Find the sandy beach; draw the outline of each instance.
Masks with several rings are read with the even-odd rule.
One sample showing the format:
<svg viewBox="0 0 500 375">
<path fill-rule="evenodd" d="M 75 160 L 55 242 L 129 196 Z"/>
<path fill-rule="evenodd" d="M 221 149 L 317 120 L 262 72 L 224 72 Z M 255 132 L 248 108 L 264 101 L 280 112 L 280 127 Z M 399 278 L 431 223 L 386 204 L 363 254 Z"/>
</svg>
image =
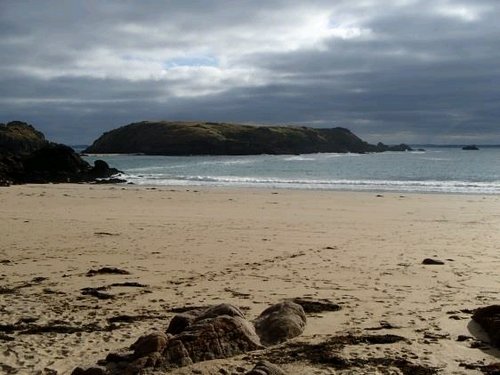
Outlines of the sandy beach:
<svg viewBox="0 0 500 375">
<path fill-rule="evenodd" d="M 250 320 L 271 304 L 293 297 L 327 298 L 341 306 L 339 311 L 309 315 L 305 333 L 291 341 L 305 345 L 344 335 L 390 334 L 402 336 L 407 340 L 386 344 L 347 344 L 339 351 L 343 358 L 367 361 L 366 369 L 355 367 L 343 370 L 309 361 L 287 361 L 280 366 L 291 374 L 325 374 L 404 373 L 396 368 L 389 369 L 369 360 L 376 358 L 402 359 L 421 366 L 438 369 L 444 374 L 480 374 L 473 365 L 500 362 L 500 352 L 481 342 L 484 338 L 470 319 L 472 309 L 499 302 L 500 278 L 500 196 L 411 194 L 249 189 L 229 189 L 178 187 L 147 188 L 133 185 L 29 185 L 0 188 L 0 271 L 0 374 L 70 373 L 75 366 L 94 363 L 111 351 L 130 345 L 143 333 L 165 328 L 177 307 L 204 306 L 225 302 L 240 306 Z M 251 369 L 259 352 L 225 360 L 217 360 L 173 371 L 177 374 L 220 374 L 222 369 Z M 107 266 L 125 270 L 128 274 L 87 276 L 88 271 Z M 101 292 L 110 297 L 99 298 L 81 289 L 102 287 Z M 444 261 L 444 265 L 422 265 L 423 258 L 434 258 Z M 135 319 L 118 319 L 126 315 Z"/>
</svg>

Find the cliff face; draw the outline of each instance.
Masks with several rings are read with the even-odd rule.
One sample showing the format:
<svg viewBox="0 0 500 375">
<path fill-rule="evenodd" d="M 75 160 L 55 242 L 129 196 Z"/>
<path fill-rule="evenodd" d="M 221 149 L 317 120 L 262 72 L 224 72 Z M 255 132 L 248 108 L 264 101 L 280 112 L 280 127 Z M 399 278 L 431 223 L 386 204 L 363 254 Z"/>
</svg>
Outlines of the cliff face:
<svg viewBox="0 0 500 375">
<path fill-rule="evenodd" d="M 357 153 L 386 151 L 392 148 L 381 144 L 377 145 L 371 145 L 363 141 L 348 130 L 343 128 L 321 129 L 298 127 L 254 126 L 222 123 L 200 122 L 151 122 L 146 121 L 127 125 L 105 133 L 83 152 L 92 153 L 140 153 L 154 155 L 243 155 L 266 154 L 293 154 L 327 152 L 336 152 L 340 153 L 351 152 Z"/>
<path fill-rule="evenodd" d="M 49 143 L 41 132 L 37 131 L 34 127 L 26 123 L 18 121 L 13 121 L 6 124 L 0 124 L 0 149 L 17 154 L 28 154 L 37 150 L 45 146 Z"/>
<path fill-rule="evenodd" d="M 59 182 L 90 182 L 98 178 L 105 178 L 117 173 L 117 169 L 109 168 L 104 161 L 96 161 L 94 167 L 81 158 L 74 150 L 67 146 L 59 144 L 48 142 L 42 133 L 36 130 L 30 125 L 23 122 L 16 121 L 6 124 L 0 124 L 0 186 L 7 186 L 13 183 L 36 183 Z"/>
</svg>

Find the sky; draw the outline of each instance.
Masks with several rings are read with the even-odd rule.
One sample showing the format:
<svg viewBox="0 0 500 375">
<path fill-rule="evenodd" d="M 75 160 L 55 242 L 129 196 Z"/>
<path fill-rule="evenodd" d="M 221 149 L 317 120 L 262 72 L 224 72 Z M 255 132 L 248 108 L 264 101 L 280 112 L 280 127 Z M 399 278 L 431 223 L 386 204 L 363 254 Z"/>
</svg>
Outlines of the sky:
<svg viewBox="0 0 500 375">
<path fill-rule="evenodd" d="M 496 0 L 244 0 L 100 1 L 0 0 L 0 123 L 15 120 L 27 121 L 45 133 L 49 139 L 70 144 L 89 144 L 104 132 L 129 123 L 145 120 L 192 120 L 274 125 L 291 125 L 321 127 L 346 127 L 368 142 L 400 143 L 477 144 L 500 143 L 500 1 Z"/>
</svg>

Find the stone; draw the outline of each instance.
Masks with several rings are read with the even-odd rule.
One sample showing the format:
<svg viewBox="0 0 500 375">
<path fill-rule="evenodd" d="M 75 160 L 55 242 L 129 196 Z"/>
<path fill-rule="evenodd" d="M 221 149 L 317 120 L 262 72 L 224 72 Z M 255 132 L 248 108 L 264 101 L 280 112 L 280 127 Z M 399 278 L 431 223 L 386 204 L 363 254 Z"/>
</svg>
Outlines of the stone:
<svg viewBox="0 0 500 375">
<path fill-rule="evenodd" d="M 194 309 L 174 316 L 171 320 L 167 329 L 167 333 L 176 334 L 180 333 L 192 324 L 199 321 L 206 319 L 224 315 L 229 316 L 237 316 L 243 319 L 245 319 L 244 315 L 238 307 L 228 304 L 221 304 L 202 309 Z"/>
<path fill-rule="evenodd" d="M 170 339 L 167 346 L 163 352 L 164 362 L 174 366 L 183 366 L 198 362 L 207 360 L 231 357 L 240 354 L 262 348 L 259 338 L 250 322 L 238 316 L 221 315 L 213 318 L 207 318 L 192 324 L 179 334 Z"/>
<path fill-rule="evenodd" d="M 427 265 L 444 265 L 445 263 L 443 261 L 435 259 L 429 258 L 425 258 L 422 262 L 422 264 Z"/>
<path fill-rule="evenodd" d="M 141 337 L 133 344 L 131 345 L 130 349 L 134 350 L 134 356 L 137 358 L 142 357 L 151 353 L 158 352 L 162 352 L 165 348 L 169 340 L 169 335 L 162 332 L 156 332 Z"/>
<path fill-rule="evenodd" d="M 187 366 L 201 361 L 226 358 L 263 348 L 252 324 L 240 316 L 241 311 L 233 306 L 229 305 L 218 305 L 198 313 L 198 321 L 192 322 L 179 333 L 175 335 L 158 332 L 143 336 L 130 347 L 133 353 L 125 352 L 116 355 L 110 354 L 107 358 L 108 362 L 118 365 L 118 370 L 111 374 L 136 374 L 141 373 L 142 369 L 154 367 L 156 369 L 166 370 L 177 367 Z M 227 314 L 212 317 L 212 315 L 223 312 Z M 228 312 L 236 315 L 229 317 Z M 205 312 L 205 317 L 201 318 Z"/>
<path fill-rule="evenodd" d="M 239 317 L 245 319 L 244 315 L 239 308 L 233 305 L 227 304 L 221 304 L 210 307 L 201 313 L 194 321 L 200 321 L 208 318 L 212 318 L 225 315 L 228 316 Z"/>
<path fill-rule="evenodd" d="M 286 375 L 286 374 L 282 369 L 275 365 L 267 361 L 263 360 L 258 362 L 253 369 L 246 373 L 246 375 Z"/>
<path fill-rule="evenodd" d="M 114 267 L 101 267 L 103 268 L 89 270 L 86 274 L 87 277 L 92 277 L 98 275 L 106 275 L 110 274 L 121 275 L 129 275 L 130 273 L 128 271 Z M 108 234 L 105 232 L 97 232 L 100 234 Z"/>
<path fill-rule="evenodd" d="M 341 306 L 327 299 L 315 299 L 307 297 L 297 297 L 290 300 L 290 301 L 295 303 L 303 307 L 305 313 L 319 313 L 327 311 L 337 311 L 341 309 Z"/>
<path fill-rule="evenodd" d="M 304 310 L 301 305 L 289 301 L 285 301 L 272 306 L 263 311 L 254 323 L 257 333 L 260 338 L 262 344 L 266 346 L 280 343 L 297 336 L 303 333 L 306 325 L 306 318 Z"/>
<path fill-rule="evenodd" d="M 500 348 L 500 305 L 490 305 L 490 306 L 479 308 L 473 313 L 472 319 L 480 325 L 483 330 L 487 333 L 493 345 Z"/>
<path fill-rule="evenodd" d="M 193 323 L 196 318 L 196 314 L 192 312 L 186 312 L 184 313 L 175 315 L 170 321 L 166 332 L 170 334 L 177 334 L 183 331 Z"/>
</svg>

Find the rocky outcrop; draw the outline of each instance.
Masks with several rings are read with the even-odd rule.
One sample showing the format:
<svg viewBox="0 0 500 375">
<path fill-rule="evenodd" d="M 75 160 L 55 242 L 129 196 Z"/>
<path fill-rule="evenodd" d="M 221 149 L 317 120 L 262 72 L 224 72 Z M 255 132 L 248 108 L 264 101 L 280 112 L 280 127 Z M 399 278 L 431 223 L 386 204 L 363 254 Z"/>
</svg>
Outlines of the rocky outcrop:
<svg viewBox="0 0 500 375">
<path fill-rule="evenodd" d="M 99 373 L 111 375 L 120 374 L 136 374 L 145 373 L 146 369 L 158 371 L 167 371 L 173 368 L 186 366 L 199 362 L 209 360 L 227 358 L 248 352 L 264 348 L 260 341 L 265 340 L 266 345 L 283 342 L 302 333 L 304 329 L 306 320 L 304 312 L 301 306 L 291 302 L 287 301 L 272 306 L 264 311 L 256 321 L 255 327 L 250 321 L 246 320 L 240 309 L 230 304 L 223 304 L 186 311 L 172 318 L 166 333 L 160 331 L 144 335 L 128 348 L 120 352 L 108 354 L 105 360 L 98 361 L 99 366 L 94 366 L 86 368 L 78 367 L 71 374 L 88 374 Z M 260 362 L 248 373 L 258 375 L 284 375 L 283 371 L 276 366 L 268 362 Z"/>
<path fill-rule="evenodd" d="M 0 150 L 8 151 L 13 154 L 26 155 L 31 153 L 45 146 L 49 143 L 41 132 L 37 131 L 33 126 L 23 122 L 17 121 L 13 121 L 6 124 L 0 123 Z"/>
<path fill-rule="evenodd" d="M 306 316 L 302 307 L 294 302 L 286 301 L 272 306 L 263 311 L 254 323 L 256 331 L 260 338 L 262 343 L 267 346 L 277 344 L 302 334 L 306 325 Z"/>
<path fill-rule="evenodd" d="M 109 354 L 105 361 L 101 361 L 100 364 L 105 364 L 105 374 L 138 374 L 145 368 L 153 368 L 165 371 L 172 368 L 186 366 L 201 361 L 231 357 L 250 351 L 263 348 L 252 324 L 244 318 L 243 314 L 237 307 L 227 304 L 222 304 L 203 309 L 199 309 L 184 313 L 173 318 L 166 333 L 162 332 L 151 333 L 141 337 L 127 350 L 122 352 Z M 73 374 L 84 373 L 88 369 L 78 368 L 73 371 Z M 183 322 L 179 326 L 176 322 Z"/>
<path fill-rule="evenodd" d="M 127 125 L 103 134 L 88 148 L 83 152 L 92 153 L 140 153 L 154 155 L 244 155 L 267 154 L 297 154 L 327 152 L 345 153 L 350 152 L 357 153 L 412 150 L 408 145 L 401 145 L 392 147 L 382 144 L 372 145 L 362 140 L 345 128 L 320 129 L 304 127 L 255 126 L 235 124 L 204 122 L 151 122 L 146 121 Z"/>
<path fill-rule="evenodd" d="M 0 124 L 0 185 L 8 185 L 14 183 L 83 182 L 89 182 L 104 178 L 108 178 L 120 172 L 109 167 L 107 163 L 101 160 L 96 161 L 93 167 L 83 159 L 71 148 L 65 145 L 48 142 L 42 133 L 34 129 L 31 125 L 17 121 L 6 125 Z"/>
<path fill-rule="evenodd" d="M 500 348 L 500 305 L 492 305 L 486 307 L 477 309 L 473 314 L 472 319 L 479 324 L 488 335 L 493 345 Z"/>
</svg>

